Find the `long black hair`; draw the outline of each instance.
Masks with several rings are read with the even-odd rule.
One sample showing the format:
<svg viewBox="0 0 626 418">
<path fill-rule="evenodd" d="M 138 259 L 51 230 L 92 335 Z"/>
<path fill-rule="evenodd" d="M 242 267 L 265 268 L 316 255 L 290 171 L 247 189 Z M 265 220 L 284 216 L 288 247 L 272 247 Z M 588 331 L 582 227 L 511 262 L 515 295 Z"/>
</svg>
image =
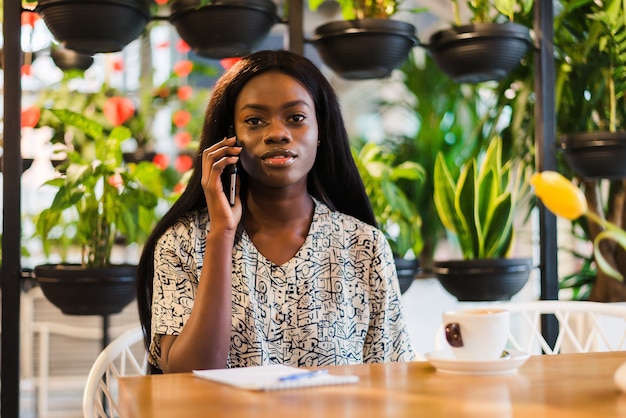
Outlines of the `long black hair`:
<svg viewBox="0 0 626 418">
<path fill-rule="evenodd" d="M 137 271 L 137 299 L 140 321 L 143 328 L 146 347 L 150 345 L 155 244 L 160 236 L 179 218 L 190 211 L 206 208 L 206 203 L 201 184 L 201 159 L 200 152 L 225 137 L 234 118 L 235 101 L 246 83 L 254 77 L 268 71 L 280 71 L 292 77 L 307 89 L 315 104 L 320 144 L 314 165 L 308 176 L 308 189 L 310 194 L 333 209 L 355 217 L 376 227 L 376 220 L 362 181 L 353 158 L 339 103 L 333 88 L 320 70 L 308 59 L 298 54 L 283 50 L 264 50 L 249 55 L 243 58 L 221 76 L 214 86 L 206 112 L 199 149 L 194 164 L 195 168 L 185 190 L 155 227 L 143 248 Z M 246 190 L 246 175 L 241 169 L 241 189 Z"/>
</svg>

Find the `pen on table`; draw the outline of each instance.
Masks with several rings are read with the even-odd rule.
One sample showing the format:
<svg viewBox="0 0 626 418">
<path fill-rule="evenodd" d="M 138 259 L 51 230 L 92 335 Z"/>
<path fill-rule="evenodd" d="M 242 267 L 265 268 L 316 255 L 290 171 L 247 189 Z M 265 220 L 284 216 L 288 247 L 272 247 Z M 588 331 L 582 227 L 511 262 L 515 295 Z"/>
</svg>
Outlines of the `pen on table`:
<svg viewBox="0 0 626 418">
<path fill-rule="evenodd" d="M 279 378 L 279 381 L 290 381 L 310 378 L 315 377 L 320 375 L 324 375 L 328 374 L 328 370 L 324 369 L 320 370 L 315 370 L 313 371 L 296 373 L 284 376 Z"/>
</svg>

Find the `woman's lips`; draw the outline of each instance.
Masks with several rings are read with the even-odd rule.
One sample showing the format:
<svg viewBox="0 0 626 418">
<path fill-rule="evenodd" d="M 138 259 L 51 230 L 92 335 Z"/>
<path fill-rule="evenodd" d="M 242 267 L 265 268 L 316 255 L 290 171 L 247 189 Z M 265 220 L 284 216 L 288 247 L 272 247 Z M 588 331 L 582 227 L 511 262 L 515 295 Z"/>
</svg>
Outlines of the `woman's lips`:
<svg viewBox="0 0 626 418">
<path fill-rule="evenodd" d="M 275 149 L 267 152 L 263 154 L 261 158 L 263 162 L 267 165 L 272 166 L 286 166 L 292 164 L 296 157 L 296 154 L 289 150 L 283 149 Z"/>
</svg>

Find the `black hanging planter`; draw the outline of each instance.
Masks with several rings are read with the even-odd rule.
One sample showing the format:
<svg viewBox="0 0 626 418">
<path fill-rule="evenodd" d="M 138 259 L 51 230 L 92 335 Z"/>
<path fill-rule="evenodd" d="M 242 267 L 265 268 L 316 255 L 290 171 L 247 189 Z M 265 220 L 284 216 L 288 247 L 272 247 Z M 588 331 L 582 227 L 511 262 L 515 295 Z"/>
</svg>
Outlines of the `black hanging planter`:
<svg viewBox="0 0 626 418">
<path fill-rule="evenodd" d="M 253 52 L 267 36 L 272 27 L 280 21 L 276 11 L 276 4 L 270 0 L 211 0 L 208 5 L 200 6 L 200 0 L 173 0 L 171 4 L 171 13 L 169 20 L 183 40 L 199 55 L 215 59 L 243 56 Z"/>
<path fill-rule="evenodd" d="M 316 28 L 312 42 L 326 65 L 342 78 L 356 80 L 383 78 L 387 77 L 406 60 L 411 49 L 418 44 L 414 26 L 407 22 L 385 19 L 366 18 L 357 20 L 346 20 L 329 22 Z"/>
<path fill-rule="evenodd" d="M 560 149 L 567 164 L 578 174 L 585 178 L 598 178 L 617 179 L 626 178 L 626 132 L 587 132 L 563 135 L 560 142 Z"/>
<path fill-rule="evenodd" d="M 94 61 L 93 56 L 79 53 L 73 50 L 64 48 L 60 46 L 51 47 L 50 56 L 57 67 L 64 71 L 73 70 L 79 70 L 84 71 L 91 67 Z"/>
<path fill-rule="evenodd" d="M 139 36 L 151 19 L 150 12 L 150 0 L 39 0 L 36 11 L 42 18 L 52 34 L 65 48 L 89 55 L 120 51 L 128 44 Z"/>
<path fill-rule="evenodd" d="M 136 298 L 136 265 L 117 265 L 96 269 L 87 269 L 79 265 L 69 264 L 47 264 L 34 267 L 34 277 L 48 300 L 66 314 L 75 315 L 107 315 L 119 313 Z"/>
<path fill-rule="evenodd" d="M 531 268 L 531 258 L 503 258 L 501 259 L 487 259 L 465 260 L 437 261 L 433 262 L 433 271 L 443 287 L 460 301 L 503 301 L 508 300 L 522 289 L 528 280 Z"/>
<path fill-rule="evenodd" d="M 22 158 L 22 173 L 29 169 L 32 165 L 34 161 L 34 159 L 30 158 Z M 3 171 L 3 159 L 0 159 L 0 173 L 4 172 Z"/>
<path fill-rule="evenodd" d="M 395 257 L 395 260 L 397 275 L 400 287 L 401 294 L 404 294 L 409 288 L 414 281 L 417 275 L 421 269 L 419 263 L 419 259 L 406 259 L 398 257 Z"/>
<path fill-rule="evenodd" d="M 485 23 L 456 26 L 435 32 L 430 38 L 427 48 L 433 59 L 440 69 L 455 81 L 461 83 L 477 83 L 490 80 L 499 80 L 504 78 L 515 68 L 519 65 L 521 59 L 526 53 L 532 43 L 529 29 L 525 26 L 509 22 L 495 24 Z"/>
</svg>

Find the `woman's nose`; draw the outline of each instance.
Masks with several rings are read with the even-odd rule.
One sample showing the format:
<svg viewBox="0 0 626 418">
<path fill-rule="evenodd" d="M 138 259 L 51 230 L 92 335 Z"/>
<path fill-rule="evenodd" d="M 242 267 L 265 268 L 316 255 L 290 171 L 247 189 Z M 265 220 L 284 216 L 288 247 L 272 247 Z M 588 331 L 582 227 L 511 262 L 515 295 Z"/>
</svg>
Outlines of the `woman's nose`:
<svg viewBox="0 0 626 418">
<path fill-rule="evenodd" d="M 273 122 L 268 125 L 264 133 L 264 137 L 263 139 L 265 143 L 272 143 L 291 142 L 291 133 L 287 126 L 283 123 L 277 122 Z"/>
</svg>

